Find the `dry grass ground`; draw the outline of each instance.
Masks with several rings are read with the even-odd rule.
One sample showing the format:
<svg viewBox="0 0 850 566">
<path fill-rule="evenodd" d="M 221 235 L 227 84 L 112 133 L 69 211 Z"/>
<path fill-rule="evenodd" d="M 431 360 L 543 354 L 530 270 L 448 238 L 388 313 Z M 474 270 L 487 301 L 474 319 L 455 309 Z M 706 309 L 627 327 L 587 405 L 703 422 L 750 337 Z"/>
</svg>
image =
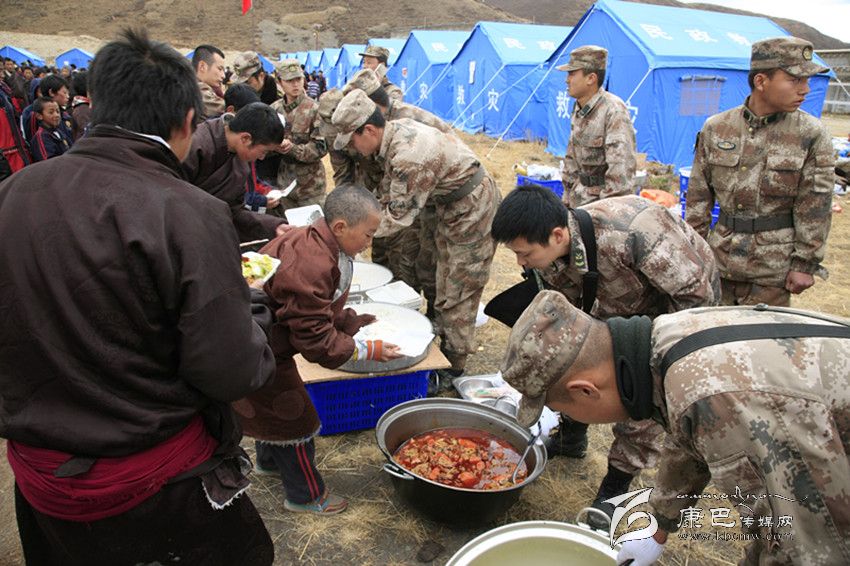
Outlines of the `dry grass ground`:
<svg viewBox="0 0 850 566">
<path fill-rule="evenodd" d="M 338 517 L 322 518 L 292 514 L 283 510 L 283 494 L 278 481 L 267 477 L 256 477 L 249 494 L 262 513 L 276 546 L 276 564 L 355 565 L 416 564 L 416 553 L 424 541 L 436 540 L 446 547 L 434 563 L 443 563 L 468 540 L 491 527 L 515 521 L 544 519 L 571 522 L 577 511 L 590 502 L 606 469 L 608 447 L 611 441 L 610 426 L 593 426 L 591 430 L 591 449 L 584 460 L 558 458 L 551 461 L 539 479 L 525 489 L 519 502 L 496 523 L 473 529 L 452 529 L 423 519 L 412 512 L 395 496 L 388 477 L 380 471 L 384 460 L 376 445 L 373 431 L 364 431 L 319 438 L 316 444 L 319 466 L 332 490 L 351 499 L 350 509 Z M 834 216 L 825 264 L 832 274 L 827 282 L 818 281 L 815 287 L 793 301 L 797 306 L 850 317 L 850 267 L 845 259 L 850 250 L 850 199 L 836 198 L 848 211 Z M 660 564 L 672 565 L 735 564 L 740 554 L 740 545 L 711 541 L 690 542 L 672 538 Z M 505 195 L 514 183 L 513 164 L 519 162 L 554 162 L 541 145 L 530 143 L 503 143 L 490 153 L 483 163 L 495 177 Z M 0 465 L 0 513 L 7 518 L 0 532 L 0 565 L 22 563 L 15 522 L 11 472 L 5 462 Z M 468 364 L 470 374 L 491 373 L 498 369 L 507 337 L 507 328 L 491 320 L 478 331 L 479 348 Z M 512 253 L 500 246 L 495 258 L 490 281 L 485 290 L 484 301 L 520 279 Z M 463 136 L 480 156 L 488 155 L 494 140 L 481 136 Z M 850 128 L 850 119 L 829 118 L 827 122 L 835 135 L 846 135 Z M 653 486 L 654 471 L 647 471 L 637 480 L 636 487 Z"/>
</svg>

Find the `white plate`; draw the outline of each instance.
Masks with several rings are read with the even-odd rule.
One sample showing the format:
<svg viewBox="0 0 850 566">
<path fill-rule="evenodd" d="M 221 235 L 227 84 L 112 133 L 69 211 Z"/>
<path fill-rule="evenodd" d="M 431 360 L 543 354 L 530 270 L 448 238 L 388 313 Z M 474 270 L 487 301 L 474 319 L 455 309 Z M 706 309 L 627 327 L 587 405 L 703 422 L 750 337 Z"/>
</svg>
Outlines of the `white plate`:
<svg viewBox="0 0 850 566">
<path fill-rule="evenodd" d="M 323 217 L 323 213 L 321 207 L 315 204 L 286 210 L 285 213 L 286 218 L 289 224 L 293 226 L 307 226 L 311 224 L 319 218 Z"/>
<path fill-rule="evenodd" d="M 272 266 L 272 270 L 264 277 L 260 280 L 264 283 L 268 281 L 276 272 L 281 262 L 280 260 L 271 256 L 266 256 L 271 258 Z M 252 260 L 267 254 L 261 254 L 254 252 L 246 252 L 241 255 L 251 260 Z"/>
<path fill-rule="evenodd" d="M 393 276 L 392 272 L 388 269 L 380 265 L 368 262 L 354 261 L 352 280 L 350 287 L 350 293 L 362 293 L 382 286 L 387 284 L 392 280 Z"/>
</svg>

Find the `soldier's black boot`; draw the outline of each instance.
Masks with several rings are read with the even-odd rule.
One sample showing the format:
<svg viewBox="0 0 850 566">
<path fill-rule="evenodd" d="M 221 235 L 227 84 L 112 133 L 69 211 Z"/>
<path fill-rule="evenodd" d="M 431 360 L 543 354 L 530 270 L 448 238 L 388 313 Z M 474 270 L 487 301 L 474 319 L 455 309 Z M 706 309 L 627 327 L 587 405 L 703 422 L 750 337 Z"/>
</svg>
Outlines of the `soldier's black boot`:
<svg viewBox="0 0 850 566">
<path fill-rule="evenodd" d="M 592 507 L 601 511 L 607 515 L 609 520 L 606 522 L 600 517 L 593 514 L 588 515 L 588 524 L 593 528 L 607 531 L 610 526 L 610 521 L 616 507 L 610 503 L 603 502 L 607 499 L 621 495 L 629 491 L 629 488 L 634 476 L 618 469 L 609 464 L 608 471 L 601 484 L 597 494 L 592 504 Z"/>
<path fill-rule="evenodd" d="M 587 435 L 588 425 L 573 420 L 565 416 L 561 416 L 561 423 L 554 433 L 549 437 L 549 441 L 546 445 L 549 458 L 556 456 L 563 456 L 573 458 L 584 458 L 586 454 L 588 444 Z"/>
</svg>

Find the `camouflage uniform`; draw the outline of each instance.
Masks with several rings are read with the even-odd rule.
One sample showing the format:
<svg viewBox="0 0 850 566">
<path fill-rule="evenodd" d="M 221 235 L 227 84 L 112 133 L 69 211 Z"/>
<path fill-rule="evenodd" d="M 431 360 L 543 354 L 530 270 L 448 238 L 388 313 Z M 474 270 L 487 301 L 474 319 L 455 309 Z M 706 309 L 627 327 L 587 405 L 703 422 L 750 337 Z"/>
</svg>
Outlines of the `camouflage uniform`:
<svg viewBox="0 0 850 566">
<path fill-rule="evenodd" d="M 201 92 L 204 112 L 200 119 L 204 120 L 217 117 L 224 113 L 226 108 L 224 99 L 218 95 L 210 85 L 201 81 L 198 81 L 198 85 Z"/>
<path fill-rule="evenodd" d="M 321 120 L 318 103 L 302 92 L 293 102 L 287 102 L 285 97 L 272 104 L 272 108 L 286 117 L 285 138 L 293 142 L 292 148 L 287 154 L 282 154 L 277 181 L 282 189 L 288 186 L 293 180 L 297 181 L 296 188 L 286 197 L 282 197 L 279 208 L 281 213 L 289 209 L 314 204 L 323 205 L 325 196 L 326 186 L 325 170 L 322 159 L 327 152 L 326 142 L 320 130 Z M 298 60 L 283 60 L 276 71 L 280 80 L 295 78 L 303 75 Z"/>
<path fill-rule="evenodd" d="M 820 266 L 830 225 L 834 158 L 830 135 L 821 122 L 802 110 L 757 117 L 747 108 L 748 98 L 745 104 L 711 117 L 706 122 L 698 138 L 695 157 L 687 194 L 686 220 L 708 241 L 716 256 L 722 279 L 724 304 L 789 304 L 790 293 L 784 288 L 788 271 L 795 271 L 825 276 L 827 272 Z M 754 58 L 764 46 L 775 50 L 777 43 L 811 53 L 811 44 L 795 38 L 757 42 L 753 47 Z M 719 202 L 723 217 L 709 233 L 711 210 L 715 199 Z M 754 221 L 782 221 L 784 216 L 785 227 L 755 230 Z M 801 71 L 774 61 L 774 68 L 781 67 L 787 71 Z M 807 73 L 823 68 L 808 61 Z M 799 62 L 788 52 L 791 62 Z"/>
<path fill-rule="evenodd" d="M 377 235 L 389 235 L 411 225 L 426 205 L 435 205 L 437 259 L 435 312 L 437 329 L 442 337 L 442 348 L 455 370 L 463 369 L 468 355 L 474 351 L 474 324 L 480 298 L 488 278 L 495 247 L 490 234 L 491 223 L 501 198 L 495 183 L 482 167 L 474 153 L 457 138 L 409 119 L 386 122 L 378 155 L 384 160 L 385 170 L 382 188 L 385 205 Z M 347 144 L 353 131 L 365 123 L 376 107 L 361 90 L 345 96 L 334 114 L 333 123 L 342 133 L 334 144 L 338 147 Z"/>
<path fill-rule="evenodd" d="M 640 197 L 632 195 L 607 199 L 589 204 L 581 208 L 590 214 L 596 236 L 598 281 L 597 296 L 591 315 L 600 318 L 640 315 L 654 316 L 690 308 L 717 304 L 720 298 L 719 278 L 711 249 L 695 231 L 667 209 Z M 649 419 L 641 421 L 629 421 L 613 425 L 614 441 L 609 452 L 609 464 L 633 476 L 643 469 L 655 466 L 660 450 L 659 435 L 664 431 L 657 423 Z M 585 247 L 574 213 L 570 213 L 568 220 L 570 239 L 570 254 L 538 272 L 547 286 L 562 293 L 576 306 L 581 306 L 582 276 L 588 272 Z"/>
<path fill-rule="evenodd" d="M 563 182 L 565 187 L 564 200 L 572 208 L 598 200 L 614 196 L 634 194 L 634 179 L 636 167 L 636 145 L 635 134 L 628 110 L 621 99 L 601 88 L 581 108 L 577 102 L 572 113 L 570 138 L 564 162 Z M 585 46 L 572 51 L 569 63 L 556 68 L 563 71 L 583 70 L 589 71 L 606 69 L 607 51 L 601 47 Z"/>
<path fill-rule="evenodd" d="M 741 515 L 773 516 L 773 526 L 759 528 L 757 522 L 748 530 L 761 534 L 748 548 L 743 564 L 788 564 L 827 565 L 850 564 L 850 458 L 850 388 L 847 381 L 850 364 L 850 340 L 835 338 L 806 338 L 726 343 L 696 351 L 671 366 L 662 384 L 659 366 L 666 351 L 681 339 L 703 329 L 744 324 L 798 323 L 821 324 L 825 322 L 792 312 L 764 312 L 744 306 L 718 309 L 701 309 L 658 317 L 653 323 L 651 367 L 655 384 L 655 402 L 669 434 L 650 501 L 660 528 L 676 532 L 683 509 L 695 505 L 695 499 L 682 495 L 698 495 L 711 480 L 720 493 L 750 495 L 769 494 L 773 497 L 742 501 L 729 498 L 732 505 L 743 503 L 738 509 Z M 782 531 L 793 533 L 793 539 L 770 541 L 765 537 Z M 790 529 L 776 527 L 780 516 L 792 517 Z"/>
<path fill-rule="evenodd" d="M 403 101 L 404 93 L 401 88 L 390 81 L 386 75 L 387 69 L 383 64 L 378 67 L 377 72 L 381 79 L 381 85 L 387 93 L 390 99 L 401 102 Z"/>
</svg>

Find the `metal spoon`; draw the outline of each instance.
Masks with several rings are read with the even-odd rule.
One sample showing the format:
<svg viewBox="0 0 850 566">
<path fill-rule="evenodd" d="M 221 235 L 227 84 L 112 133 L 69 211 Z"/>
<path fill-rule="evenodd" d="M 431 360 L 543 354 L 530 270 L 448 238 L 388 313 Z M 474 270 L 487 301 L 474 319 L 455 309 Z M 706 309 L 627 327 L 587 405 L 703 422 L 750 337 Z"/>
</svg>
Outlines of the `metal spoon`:
<svg viewBox="0 0 850 566">
<path fill-rule="evenodd" d="M 520 466 L 524 461 L 532 447 L 542 435 L 542 427 L 538 422 L 538 432 L 534 435 L 530 439 L 515 468 L 511 477 L 512 483 L 517 484 L 517 473 L 519 472 Z"/>
</svg>

